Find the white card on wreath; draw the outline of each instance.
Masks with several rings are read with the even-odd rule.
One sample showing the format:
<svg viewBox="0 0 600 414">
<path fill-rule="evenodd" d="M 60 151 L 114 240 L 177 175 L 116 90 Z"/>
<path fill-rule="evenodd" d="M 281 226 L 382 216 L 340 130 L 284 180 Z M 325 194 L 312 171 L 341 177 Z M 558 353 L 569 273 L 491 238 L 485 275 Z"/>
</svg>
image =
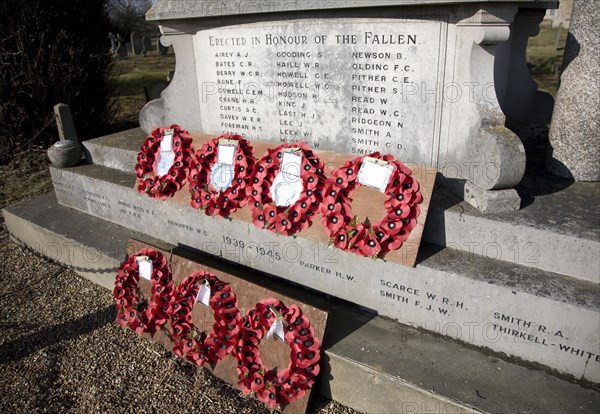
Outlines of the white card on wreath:
<svg viewBox="0 0 600 414">
<path fill-rule="evenodd" d="M 285 179 L 289 181 L 299 180 L 301 174 L 302 154 L 300 148 L 288 148 L 283 151 L 282 161 L 280 166 L 280 170 L 283 174 Z"/>
<path fill-rule="evenodd" d="M 173 140 L 174 130 L 172 129 L 168 129 L 163 132 L 163 139 L 161 140 L 160 147 L 160 152 L 168 152 L 173 150 Z"/>
<path fill-rule="evenodd" d="M 217 163 L 222 164 L 235 165 L 235 155 L 237 151 L 237 141 L 233 140 L 225 139 L 220 139 L 218 149 Z"/>
<path fill-rule="evenodd" d="M 289 206 L 295 203 L 300 197 L 304 187 L 301 177 L 302 153 L 300 148 L 288 148 L 284 149 L 279 173 L 276 176 L 271 187 L 271 197 L 277 206 Z"/>
<path fill-rule="evenodd" d="M 370 157 L 364 157 L 362 164 L 358 173 L 357 180 L 359 183 L 376 189 L 383 193 L 386 191 L 391 176 L 393 172 L 393 165 L 392 165 L 385 161 Z"/>
<path fill-rule="evenodd" d="M 151 278 L 153 270 L 153 264 L 149 257 L 145 256 L 137 256 L 136 260 L 138 264 L 139 273 L 140 277 L 145 278 L 143 279 L 151 280 Z"/>
<path fill-rule="evenodd" d="M 196 298 L 196 302 L 198 302 L 206 306 L 210 306 L 210 300 L 211 292 L 210 285 L 207 283 L 203 283 L 198 293 Z"/>
<path fill-rule="evenodd" d="M 267 339 L 269 339 L 274 335 L 283 342 L 285 342 L 284 325 L 281 319 L 282 318 L 276 318 L 266 335 Z"/>
<path fill-rule="evenodd" d="M 162 151 L 157 154 L 156 169 L 157 175 L 162 176 L 167 175 L 172 165 L 173 167 L 175 155 L 173 151 L 163 152 Z"/>
</svg>

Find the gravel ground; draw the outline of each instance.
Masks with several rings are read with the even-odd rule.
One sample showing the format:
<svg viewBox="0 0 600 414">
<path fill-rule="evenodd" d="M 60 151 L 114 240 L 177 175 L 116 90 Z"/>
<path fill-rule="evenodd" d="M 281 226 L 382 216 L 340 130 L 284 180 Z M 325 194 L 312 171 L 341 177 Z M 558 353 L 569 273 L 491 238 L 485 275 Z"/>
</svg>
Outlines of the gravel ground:
<svg viewBox="0 0 600 414">
<path fill-rule="evenodd" d="M 64 412 L 75 413 L 168 413 L 172 412 L 225 413 L 270 413 L 266 407 L 203 370 L 178 360 L 161 346 L 144 339 L 129 330 L 124 331 L 115 323 L 112 293 L 80 277 L 71 271 L 38 256 L 10 240 L 2 218 L 0 219 L 0 413 Z M 355 413 L 353 410 L 314 394 L 308 409 L 310 413 Z"/>
</svg>

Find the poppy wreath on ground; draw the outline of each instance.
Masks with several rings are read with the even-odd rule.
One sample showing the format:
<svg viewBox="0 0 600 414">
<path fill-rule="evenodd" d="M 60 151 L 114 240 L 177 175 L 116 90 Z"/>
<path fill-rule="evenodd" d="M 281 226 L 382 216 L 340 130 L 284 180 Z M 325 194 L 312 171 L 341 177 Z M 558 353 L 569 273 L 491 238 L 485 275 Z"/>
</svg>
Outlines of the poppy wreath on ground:
<svg viewBox="0 0 600 414">
<path fill-rule="evenodd" d="M 218 279 L 214 274 L 203 271 L 196 271 L 182 281 L 178 288 L 169 310 L 171 321 L 172 332 L 171 336 L 174 342 L 173 352 L 178 356 L 195 363 L 200 366 L 207 362 L 211 365 L 214 365 L 229 353 L 233 351 L 238 338 L 240 313 L 237 307 L 238 303 L 235 295 L 228 284 Z M 214 314 L 214 322 L 211 334 L 201 331 L 192 322 L 192 310 L 199 292 L 204 283 L 208 283 L 210 287 L 210 306 Z"/>
<path fill-rule="evenodd" d="M 271 407 L 290 404 L 301 398 L 314 383 L 320 370 L 319 362 L 320 358 L 320 345 L 314 334 L 314 330 L 307 318 L 296 305 L 292 305 L 288 308 L 281 301 L 271 298 L 259 302 L 253 309 L 249 310 L 243 320 L 236 351 L 237 359 L 238 385 L 245 394 L 253 393 L 257 398 Z M 278 312 L 285 322 L 283 331 L 286 343 L 290 346 L 290 362 L 288 367 L 278 372 L 271 370 L 264 365 L 260 357 L 259 344 L 277 318 L 271 308 Z"/>
<path fill-rule="evenodd" d="M 305 143 L 294 143 L 292 144 L 283 144 L 273 149 L 269 149 L 265 155 L 257 162 L 250 178 L 246 191 L 249 205 L 252 210 L 252 216 L 254 225 L 282 235 L 292 235 L 310 226 L 315 217 L 322 199 L 322 187 L 324 180 L 324 165 L 321 159 L 310 150 Z M 283 157 L 283 153 L 285 148 L 300 148 L 302 153 L 302 161 L 300 175 L 304 189 L 295 203 L 289 206 L 277 206 L 271 197 L 271 187 L 275 178 L 280 171 L 280 167 Z"/>
<path fill-rule="evenodd" d="M 193 155 L 192 140 L 187 132 L 183 130 L 177 125 L 172 125 L 168 128 L 157 128 L 147 137 L 142 146 L 137 158 L 136 170 L 138 185 L 137 189 L 141 193 L 147 193 L 150 197 L 162 200 L 167 199 L 173 196 L 177 191 L 181 189 L 188 179 L 190 164 Z M 173 146 L 174 160 L 172 165 L 166 174 L 162 175 L 158 175 L 156 168 L 156 164 L 158 161 L 161 143 L 164 137 L 164 132 L 169 129 L 173 129 Z"/>
<path fill-rule="evenodd" d="M 195 155 L 190 174 L 190 192 L 192 197 L 191 204 L 192 208 L 202 208 L 207 215 L 218 215 L 226 218 L 232 213 L 246 204 L 246 195 L 245 190 L 255 162 L 254 151 L 251 145 L 239 135 L 224 134 L 206 143 Z M 221 192 L 211 184 L 211 176 L 218 157 L 219 139 L 225 139 L 237 141 L 237 147 L 234 157 L 234 174 L 229 187 Z"/>
<path fill-rule="evenodd" d="M 160 253 L 151 249 L 143 249 L 131 256 L 119 267 L 115 283 L 114 295 L 116 300 L 116 308 L 118 312 L 117 320 L 120 326 L 124 327 L 128 326 L 138 334 L 145 332 L 152 333 L 167 322 L 169 316 L 168 312 L 173 290 L 172 276 L 165 257 Z M 140 278 L 138 262 L 136 258 L 140 256 L 147 256 L 152 263 L 153 269 L 151 276 L 151 297 L 145 310 L 141 310 L 136 291 Z"/>
<path fill-rule="evenodd" d="M 387 252 L 398 249 L 408 238 L 412 230 L 416 225 L 420 210 L 419 204 L 422 200 L 418 182 L 411 177 L 411 170 L 390 154 L 382 156 L 378 153 L 374 153 L 368 156 L 386 161 L 394 167 L 385 193 L 388 199 L 383 203 L 388 212 L 377 224 L 371 224 L 367 218 L 362 224 L 353 213 L 351 207 L 353 193 L 361 184 L 357 181 L 358 173 L 363 161 L 364 157 L 359 157 L 349 160 L 340 168 L 334 171 L 325 183 L 323 193 L 323 202 L 321 206 L 322 222 L 330 238 L 330 244 L 342 250 L 353 252 L 358 255 L 375 258 L 384 256 Z"/>
</svg>

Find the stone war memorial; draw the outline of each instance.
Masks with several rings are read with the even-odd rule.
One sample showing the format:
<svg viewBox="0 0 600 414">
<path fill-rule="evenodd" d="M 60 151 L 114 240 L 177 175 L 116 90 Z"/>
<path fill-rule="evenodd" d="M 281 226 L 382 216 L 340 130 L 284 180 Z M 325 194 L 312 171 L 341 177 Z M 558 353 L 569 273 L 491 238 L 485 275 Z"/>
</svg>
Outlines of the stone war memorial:
<svg viewBox="0 0 600 414">
<path fill-rule="evenodd" d="M 177 67 L 168 88 L 142 108 L 139 128 L 82 142 L 85 159 L 71 167 L 50 166 L 55 192 L 3 210 L 8 229 L 16 240 L 75 269 L 79 274 L 115 292 L 118 323 L 143 335 L 282 412 L 303 413 L 313 390 L 361 412 L 440 413 L 596 412 L 600 407 L 600 187 L 596 180 L 551 175 L 558 162 L 561 169 L 598 171 L 598 158 L 575 159 L 563 140 L 590 140 L 576 144 L 592 148 L 598 145 L 597 111 L 582 138 L 550 133 L 554 152 L 537 158 L 523 130 L 552 124 L 551 131 L 581 130 L 582 124 L 556 110 L 569 111 L 569 90 L 560 91 L 553 115 L 553 97 L 537 90 L 524 58 L 529 37 L 536 35 L 546 10 L 558 7 L 557 1 L 508 0 L 482 1 L 281 1 L 247 2 L 158 0 L 145 17 L 161 26 L 160 48 L 173 47 Z M 577 79 L 577 54 L 588 60 L 599 41 L 583 37 L 567 70 L 570 83 Z M 571 33 L 582 33 L 574 18 Z"/>
</svg>

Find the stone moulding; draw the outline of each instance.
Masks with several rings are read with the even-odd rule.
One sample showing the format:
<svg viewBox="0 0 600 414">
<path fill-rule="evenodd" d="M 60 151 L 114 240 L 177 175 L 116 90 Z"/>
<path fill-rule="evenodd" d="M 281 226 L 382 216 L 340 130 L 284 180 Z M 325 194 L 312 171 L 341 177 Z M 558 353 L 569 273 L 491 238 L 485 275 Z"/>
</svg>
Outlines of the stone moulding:
<svg viewBox="0 0 600 414">
<path fill-rule="evenodd" d="M 556 6 L 556 2 L 520 1 L 459 2 L 453 1 L 422 2 L 419 6 L 407 1 L 385 1 L 367 2 L 337 2 L 337 9 L 323 4 L 320 11 L 304 2 L 296 2 L 293 9 L 279 10 L 275 4 L 269 9 L 258 8 L 249 15 L 245 8 L 222 2 L 206 3 L 158 1 L 147 14 L 147 19 L 157 21 L 161 27 L 163 45 L 173 45 L 177 60 L 176 76 L 158 100 L 150 101 L 140 112 L 140 125 L 147 132 L 156 127 L 176 123 L 191 131 L 219 134 L 227 129 L 214 122 L 223 112 L 216 109 L 206 85 L 215 77 L 209 73 L 215 49 L 208 49 L 204 38 L 211 34 L 235 33 L 250 36 L 264 34 L 265 26 L 277 33 L 302 30 L 302 34 L 315 34 L 314 27 L 330 27 L 330 39 L 337 33 L 359 33 L 366 28 L 396 30 L 401 34 L 413 29 L 425 34 L 429 43 L 415 46 L 410 63 L 417 67 L 420 61 L 434 62 L 415 75 L 414 89 L 400 91 L 398 127 L 391 131 L 397 135 L 384 144 L 380 140 L 385 130 L 374 140 L 368 140 L 355 131 L 350 120 L 355 107 L 349 102 L 354 93 L 349 66 L 333 70 L 340 85 L 340 100 L 328 107 L 308 102 L 319 116 L 348 112 L 347 118 L 336 123 L 324 116 L 320 124 L 305 129 L 298 140 L 318 142 L 319 149 L 355 152 L 349 141 L 374 142 L 372 147 L 357 150 L 389 152 L 404 161 L 429 165 L 437 169 L 450 189 L 483 212 L 512 211 L 520 209 L 520 198 L 514 188 L 523 178 L 526 160 L 524 148 L 518 136 L 507 127 L 517 127 L 540 117 L 539 102 L 540 95 L 526 68 L 525 51 L 528 36 L 536 34 L 545 9 Z M 221 48 L 260 54 L 259 62 L 263 64 L 258 81 L 266 84 L 276 76 L 268 64 L 269 58 L 261 48 L 248 45 L 242 49 Z M 281 143 L 284 138 L 269 128 L 269 133 L 255 134 L 248 131 L 230 130 L 252 138 Z M 271 107 L 261 102 L 262 117 L 271 121 L 271 127 L 287 122 L 273 114 L 278 105 Z M 341 59 L 331 51 L 344 50 L 338 39 L 322 61 Z M 361 50 L 389 50 L 380 45 L 365 45 Z M 326 139 L 317 134 L 326 129 L 333 138 Z M 414 122 L 414 128 L 407 133 L 404 124 Z M 389 93 L 370 97 L 393 97 Z"/>
</svg>

